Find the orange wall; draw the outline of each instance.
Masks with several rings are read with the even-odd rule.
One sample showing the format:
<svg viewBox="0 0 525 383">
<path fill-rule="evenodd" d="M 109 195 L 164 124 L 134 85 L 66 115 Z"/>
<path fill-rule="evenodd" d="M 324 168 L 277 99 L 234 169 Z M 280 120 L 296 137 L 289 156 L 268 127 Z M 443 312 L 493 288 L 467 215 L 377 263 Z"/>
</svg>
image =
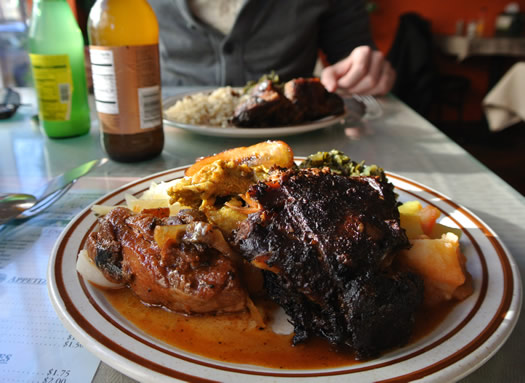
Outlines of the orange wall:
<svg viewBox="0 0 525 383">
<path fill-rule="evenodd" d="M 463 20 L 466 26 L 468 22 L 479 19 L 482 14 L 485 21 L 484 36 L 493 36 L 494 24 L 496 17 L 510 1 L 506 0 L 389 0 L 374 0 L 378 7 L 371 15 L 371 19 L 374 37 L 379 49 L 385 52 L 389 49 L 398 24 L 398 19 L 400 15 L 406 12 L 416 12 L 431 22 L 434 34 L 454 34 L 457 20 Z M 525 0 L 518 1 L 522 10 L 525 10 Z"/>
<path fill-rule="evenodd" d="M 374 38 L 378 48 L 386 54 L 390 48 L 398 26 L 399 16 L 406 12 L 416 12 L 431 22 L 433 34 L 454 34 L 456 30 L 456 24 L 457 20 L 463 20 L 465 26 L 471 21 L 477 20 L 482 16 L 484 20 L 483 37 L 493 36 L 495 19 L 498 15 L 511 0 L 375 0 L 377 7 L 371 14 L 371 20 Z M 470 79 L 472 85 L 468 97 L 465 113 L 465 120 L 478 120 L 484 117 L 481 107 L 481 102 L 489 88 L 488 74 L 493 64 L 488 57 L 472 57 L 458 63 L 454 57 L 438 56 L 438 68 L 443 73 L 451 73 L 464 75 Z M 525 0 L 518 0 L 521 10 L 525 10 Z"/>
</svg>

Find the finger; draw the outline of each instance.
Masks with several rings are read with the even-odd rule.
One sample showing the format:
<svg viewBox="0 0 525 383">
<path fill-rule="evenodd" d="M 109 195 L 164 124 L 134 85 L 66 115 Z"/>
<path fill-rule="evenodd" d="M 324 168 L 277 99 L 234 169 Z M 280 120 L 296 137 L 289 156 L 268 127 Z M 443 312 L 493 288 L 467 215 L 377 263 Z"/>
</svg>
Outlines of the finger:
<svg viewBox="0 0 525 383">
<path fill-rule="evenodd" d="M 336 90 L 338 86 L 338 79 L 346 73 L 351 65 L 352 59 L 351 54 L 349 56 L 333 65 L 327 66 L 321 73 L 321 81 L 327 90 L 332 92 Z"/>
<path fill-rule="evenodd" d="M 382 76 L 385 66 L 386 62 L 383 55 L 380 51 L 375 51 L 371 54 L 370 65 L 367 72 L 356 85 L 348 89 L 350 91 L 354 93 L 361 94 L 366 94 L 376 87 L 380 80 Z"/>
<path fill-rule="evenodd" d="M 347 89 L 353 87 L 361 81 L 367 74 L 370 68 L 372 56 L 372 50 L 367 46 L 362 46 L 354 49 L 348 58 L 348 59 L 336 64 L 338 75 L 337 84 L 339 88 Z"/>
<path fill-rule="evenodd" d="M 392 89 L 396 79 L 396 72 L 392 67 L 389 62 L 385 62 L 385 64 L 379 80 L 377 84 L 374 88 L 368 90 L 366 94 L 378 96 L 381 96 L 386 94 Z"/>
<path fill-rule="evenodd" d="M 324 68 L 321 73 L 321 82 L 324 86 L 329 92 L 333 92 L 336 90 L 337 86 L 337 80 L 333 66 L 329 66 L 325 68 Z"/>
<path fill-rule="evenodd" d="M 369 46 L 361 46 L 354 49 L 349 56 L 342 60 L 324 69 L 321 74 L 321 81 L 328 91 L 334 91 L 338 88 L 336 87 L 345 88 L 349 85 L 345 83 L 349 81 L 350 87 L 360 79 L 368 69 L 368 63 L 371 50 Z M 338 83 L 341 78 L 343 83 Z"/>
</svg>

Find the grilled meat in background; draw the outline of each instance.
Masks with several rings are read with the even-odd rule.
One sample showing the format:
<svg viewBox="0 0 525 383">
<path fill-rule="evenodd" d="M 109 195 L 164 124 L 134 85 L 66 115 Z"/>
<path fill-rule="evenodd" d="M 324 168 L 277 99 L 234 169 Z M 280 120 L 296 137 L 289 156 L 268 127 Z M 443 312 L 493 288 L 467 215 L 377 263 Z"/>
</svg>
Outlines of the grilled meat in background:
<svg viewBox="0 0 525 383">
<path fill-rule="evenodd" d="M 297 78 L 284 84 L 284 91 L 280 85 L 268 79 L 261 81 L 253 87 L 249 97 L 238 105 L 232 118 L 232 123 L 237 126 L 247 127 L 268 126 L 286 126 L 314 120 L 331 115 L 338 115 L 344 113 L 344 101 L 337 94 L 328 92 L 317 78 Z"/>
<path fill-rule="evenodd" d="M 201 212 L 193 210 L 181 210 L 177 216 L 168 217 L 169 208 L 150 209 L 136 215 L 127 208 L 117 207 L 99 219 L 99 230 L 90 234 L 86 248 L 90 257 L 108 280 L 127 285 L 144 303 L 164 307 L 173 311 L 185 314 L 209 314 L 239 312 L 246 310 L 248 296 L 241 282 L 237 269 L 237 255 L 233 253 L 218 229 L 206 222 L 206 218 Z M 155 229 L 158 227 L 181 234 L 174 238 L 168 238 L 161 246 L 155 238 Z"/>
<path fill-rule="evenodd" d="M 307 121 L 315 120 L 330 115 L 338 115 L 344 113 L 344 102 L 340 96 L 334 93 L 327 91 L 318 78 L 298 78 L 286 82 L 284 86 L 284 94 L 287 99 L 291 101 L 294 106 L 303 113 L 303 119 Z"/>
<path fill-rule="evenodd" d="M 415 312 L 423 299 L 423 284 L 420 277 L 411 273 L 395 271 L 391 266 L 392 257 L 399 249 L 409 248 L 409 241 L 400 225 L 396 199 L 392 185 L 379 177 L 349 177 L 334 174 L 326 169 L 277 170 L 268 182 L 253 185 L 249 191 L 250 196 L 261 204 L 262 210 L 249 216 L 239 227 L 235 240 L 243 256 L 255 266 L 263 270 L 266 290 L 272 299 L 282 306 L 291 319 L 295 329 L 294 344 L 299 343 L 315 335 L 327 338 L 333 345 L 352 347 L 359 359 L 372 357 L 389 348 L 405 344 L 411 335 Z"/>
<path fill-rule="evenodd" d="M 266 126 L 279 126 L 296 124 L 303 121 L 303 111 L 295 107 L 293 103 L 285 97 L 281 90 L 270 80 L 266 80 L 256 85 L 247 99 L 239 104 L 236 108 L 232 119 L 232 123 L 237 126 L 247 127 Z"/>
</svg>

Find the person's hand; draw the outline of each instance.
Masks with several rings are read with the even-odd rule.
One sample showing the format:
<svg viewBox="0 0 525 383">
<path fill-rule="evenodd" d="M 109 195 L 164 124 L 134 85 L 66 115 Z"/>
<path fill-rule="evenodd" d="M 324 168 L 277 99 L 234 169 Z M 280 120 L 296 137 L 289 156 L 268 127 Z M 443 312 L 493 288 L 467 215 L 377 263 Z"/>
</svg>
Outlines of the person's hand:
<svg viewBox="0 0 525 383">
<path fill-rule="evenodd" d="M 394 84 L 396 76 L 396 72 L 380 51 L 377 51 L 368 46 L 359 46 L 352 51 L 349 56 L 338 62 L 323 69 L 321 75 L 321 81 L 327 90 L 333 92 L 338 89 L 350 94 L 371 95 L 384 95 L 390 91 Z"/>
</svg>

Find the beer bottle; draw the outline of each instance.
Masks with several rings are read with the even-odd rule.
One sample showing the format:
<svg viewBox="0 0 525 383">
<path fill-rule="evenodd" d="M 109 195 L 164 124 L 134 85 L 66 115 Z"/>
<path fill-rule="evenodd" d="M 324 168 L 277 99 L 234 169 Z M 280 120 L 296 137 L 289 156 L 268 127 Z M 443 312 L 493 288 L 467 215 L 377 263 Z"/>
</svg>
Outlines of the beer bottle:
<svg viewBox="0 0 525 383">
<path fill-rule="evenodd" d="M 90 46 L 90 55 L 95 101 L 100 123 L 103 146 L 110 157 L 115 160 L 125 162 L 140 161 L 156 156 L 162 151 L 164 144 L 164 135 L 162 123 L 159 51 L 158 49 L 159 31 L 156 16 L 146 0 L 97 0 L 90 12 L 88 20 L 88 31 Z"/>
</svg>

